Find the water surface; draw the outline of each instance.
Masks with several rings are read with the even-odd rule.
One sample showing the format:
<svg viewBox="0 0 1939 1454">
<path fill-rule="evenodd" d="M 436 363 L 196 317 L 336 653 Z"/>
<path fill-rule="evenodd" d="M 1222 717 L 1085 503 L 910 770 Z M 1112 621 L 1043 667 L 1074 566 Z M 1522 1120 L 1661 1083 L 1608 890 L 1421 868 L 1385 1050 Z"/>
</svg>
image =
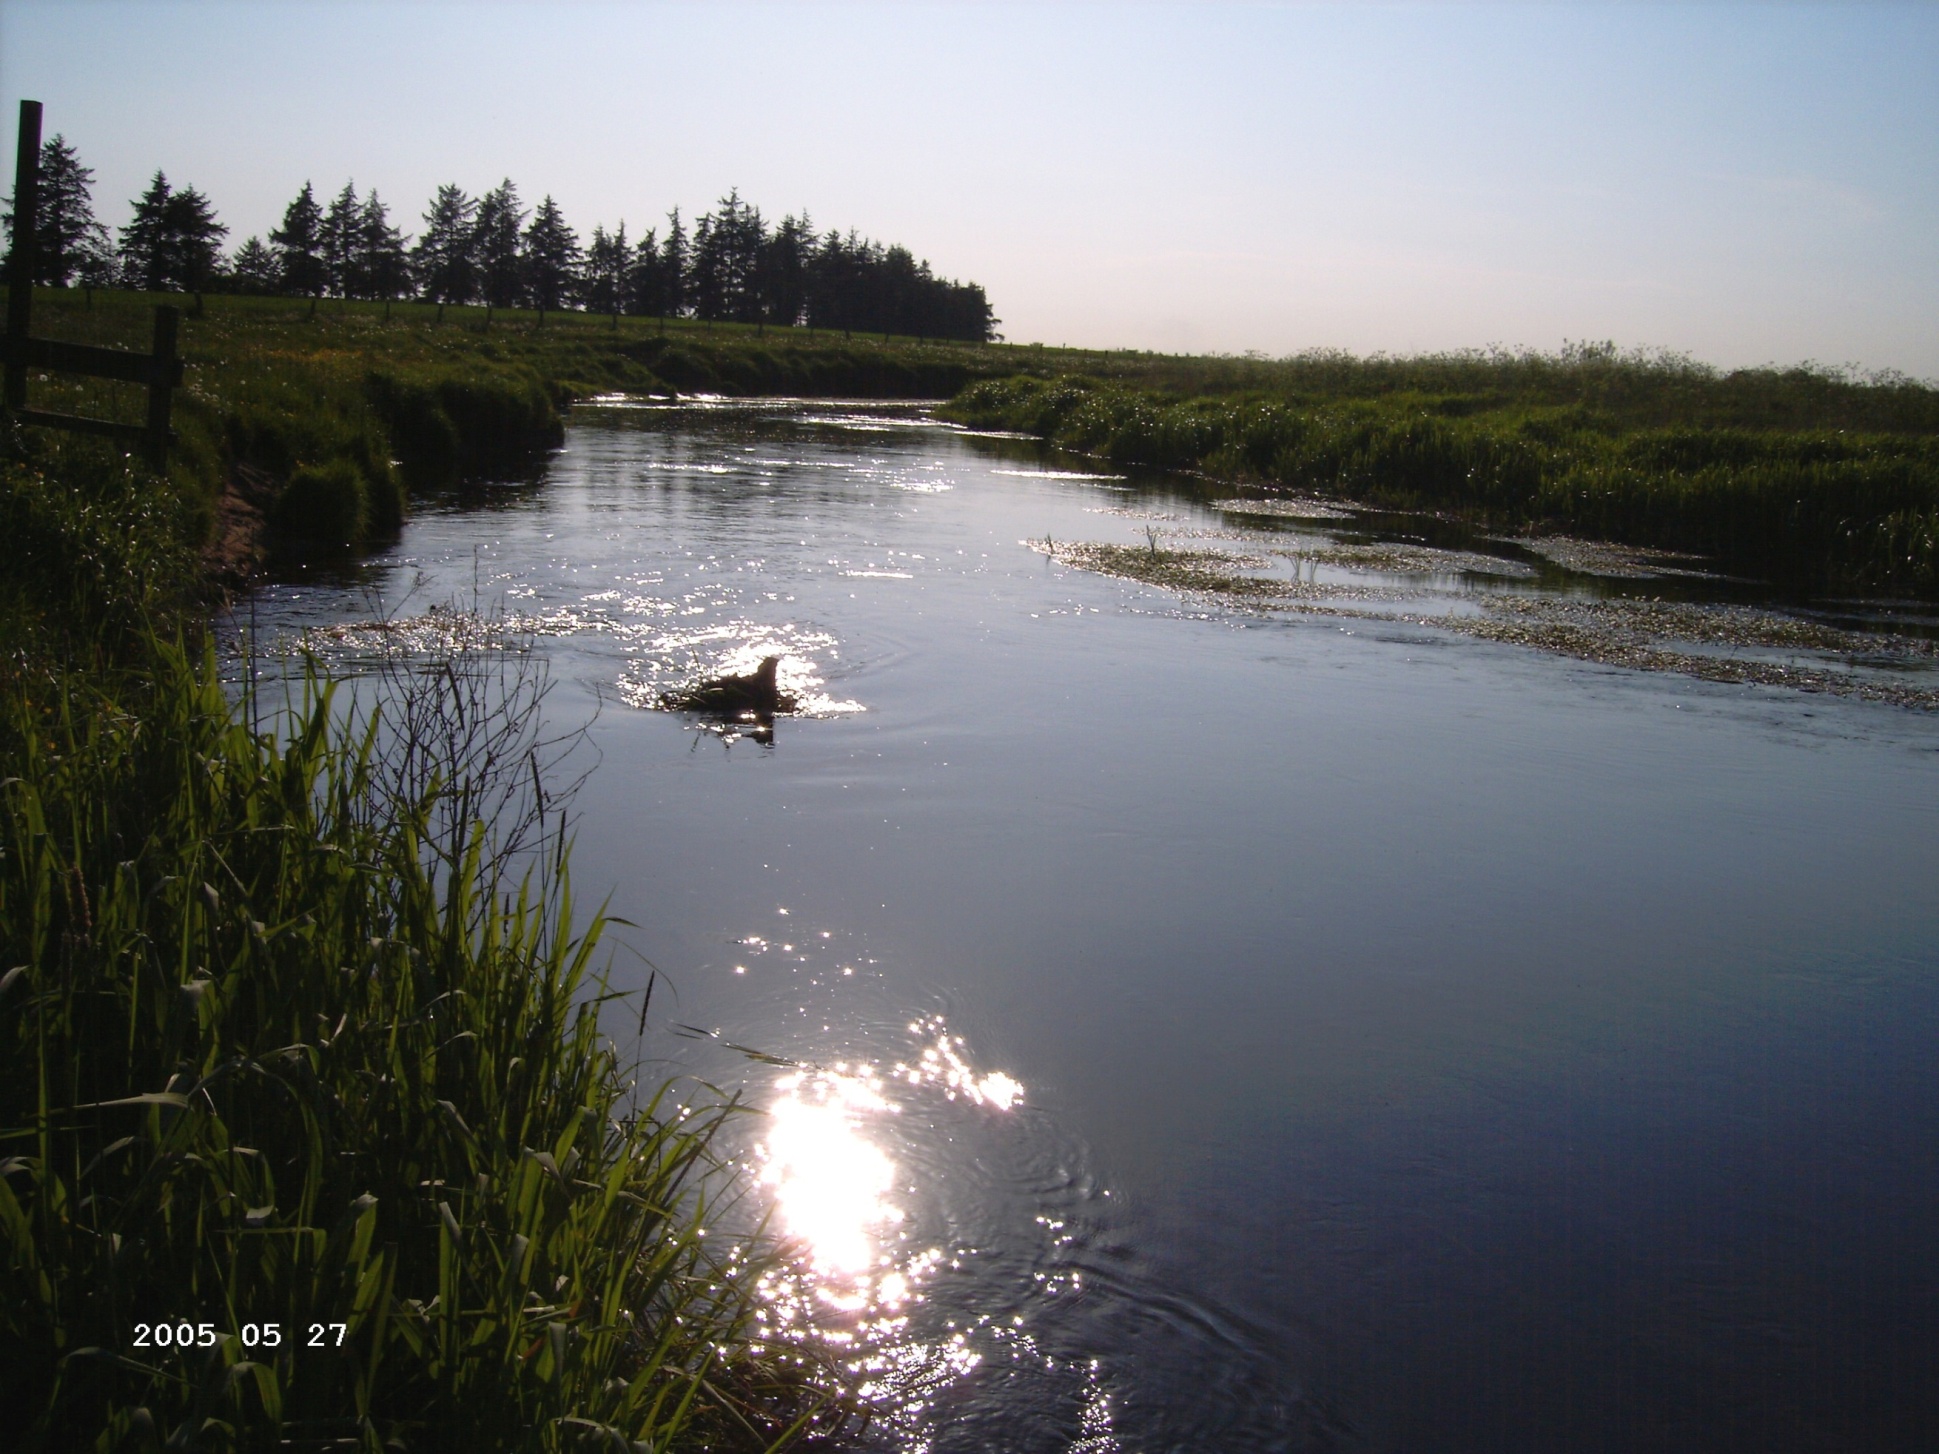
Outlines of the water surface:
<svg viewBox="0 0 1939 1454">
<path fill-rule="evenodd" d="M 1894 706 L 1619 669 L 1465 637 L 1430 624 L 1497 591 L 1754 601 L 1747 584 L 1593 577 L 1417 520 L 1260 520 L 1210 506 L 1233 491 L 1140 477 L 952 430 L 907 407 L 709 403 L 582 408 L 541 483 L 479 491 L 420 511 L 396 548 L 351 579 L 288 580 L 257 598 L 259 632 L 418 612 L 475 593 L 542 630 L 560 720 L 589 720 L 600 763 L 579 800 L 576 885 L 639 926 L 624 937 L 664 972 L 645 1049 L 658 1066 L 745 1087 L 768 1110 L 748 1154 L 807 1268 L 772 1304 L 845 1338 L 885 1404 L 884 1447 L 1039 1450 L 1805 1450 L 1915 1448 L 1939 1412 L 1939 717 Z M 1193 598 L 1059 564 L 1042 542 L 1215 540 L 1278 527 L 1313 543 L 1310 563 L 1272 562 L 1362 614 L 1309 615 Z M 774 652 L 806 712 L 779 719 L 771 746 L 651 708 L 662 688 Z M 1424 572 L 1359 568 L 1324 549 L 1405 537 L 1497 557 Z M 643 984 L 647 968 L 621 955 L 618 981 Z"/>
</svg>

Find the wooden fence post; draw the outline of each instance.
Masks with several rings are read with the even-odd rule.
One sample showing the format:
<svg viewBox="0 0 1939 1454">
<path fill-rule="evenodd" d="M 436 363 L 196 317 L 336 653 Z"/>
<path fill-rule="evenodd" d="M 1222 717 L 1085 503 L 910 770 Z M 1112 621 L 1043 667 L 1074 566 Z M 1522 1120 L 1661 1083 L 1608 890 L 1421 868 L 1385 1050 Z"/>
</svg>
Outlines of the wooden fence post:
<svg viewBox="0 0 1939 1454">
<path fill-rule="evenodd" d="M 33 289 L 37 268 L 37 241 L 41 103 L 25 99 L 21 103 L 6 330 L 0 338 L 0 360 L 5 366 L 0 401 L 20 423 L 104 436 L 139 444 L 157 471 L 165 468 L 168 448 L 173 441 L 171 392 L 183 382 L 183 368 L 178 352 L 179 311 L 173 306 L 156 307 L 152 350 L 149 354 L 31 337 L 30 327 Z M 139 425 L 26 408 L 26 383 L 30 367 L 138 383 L 147 389 L 147 415 Z"/>
<path fill-rule="evenodd" d="M 39 101 L 21 100 L 20 105 L 12 245 L 9 263 L 7 334 L 11 346 L 5 367 L 4 400 L 6 407 L 16 411 L 25 407 L 27 371 L 25 343 L 29 335 L 33 287 L 37 270 L 38 194 L 42 107 Z"/>
</svg>

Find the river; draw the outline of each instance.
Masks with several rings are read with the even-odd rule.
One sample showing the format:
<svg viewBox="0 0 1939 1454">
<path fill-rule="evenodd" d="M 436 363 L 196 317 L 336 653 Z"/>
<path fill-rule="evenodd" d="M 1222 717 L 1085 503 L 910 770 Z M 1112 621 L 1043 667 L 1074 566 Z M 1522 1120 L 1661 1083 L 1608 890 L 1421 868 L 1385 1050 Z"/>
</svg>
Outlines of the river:
<svg viewBox="0 0 1939 1454">
<path fill-rule="evenodd" d="M 1509 544 L 1442 540 L 1428 524 L 1239 515 L 1206 483 L 1140 476 L 949 428 L 913 406 L 699 400 L 675 408 L 615 400 L 581 407 L 544 475 L 424 505 L 394 548 L 354 571 L 285 577 L 253 599 L 259 638 L 475 599 L 539 631 L 559 723 L 588 722 L 596 765 L 576 801 L 575 888 L 630 922 L 613 974 L 628 989 L 660 970 L 644 1052 L 651 1072 L 702 1075 L 755 1100 L 749 1164 L 810 1269 L 773 1304 L 850 1339 L 882 1402 L 881 1447 L 938 1450 L 1806 1450 L 1914 1448 L 1939 1419 L 1939 714 L 1847 696 L 1625 668 L 1449 629 L 1505 601 L 1686 603 L 1723 614 L 1758 596 L 1742 583 L 1568 573 Z M 1224 552 L 1297 594 L 1266 601 L 1173 589 L 1079 567 L 1069 542 Z M 653 708 L 662 689 L 771 654 L 803 710 L 777 719 L 771 740 Z M 1712 641 L 1704 651 L 1932 687 L 1928 662 Z M 1916 637 L 1933 622 L 1902 610 L 1889 624 Z"/>
</svg>

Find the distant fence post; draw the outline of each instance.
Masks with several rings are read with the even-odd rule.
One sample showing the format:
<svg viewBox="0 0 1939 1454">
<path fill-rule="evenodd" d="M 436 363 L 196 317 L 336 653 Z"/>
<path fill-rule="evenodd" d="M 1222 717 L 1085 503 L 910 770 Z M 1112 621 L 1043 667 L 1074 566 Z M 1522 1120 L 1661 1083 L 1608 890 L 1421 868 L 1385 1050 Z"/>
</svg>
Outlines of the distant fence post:
<svg viewBox="0 0 1939 1454">
<path fill-rule="evenodd" d="M 7 329 L 8 351 L 5 371 L 4 400 L 7 407 L 17 411 L 25 407 L 27 364 L 23 346 L 29 336 L 33 286 L 37 267 L 38 199 L 42 117 L 41 102 L 22 99 L 19 109 L 19 126 L 9 276 Z"/>
<path fill-rule="evenodd" d="M 10 254 L 7 325 L 0 354 L 4 359 L 4 406 L 21 423 L 107 436 L 138 444 L 157 471 L 165 468 L 168 448 L 173 441 L 171 391 L 182 383 L 183 367 L 178 352 L 179 311 L 170 305 L 155 308 L 152 352 L 147 353 L 32 338 L 30 324 L 37 259 L 39 168 L 42 107 L 38 101 L 21 100 L 12 245 Z M 147 389 L 146 420 L 139 425 L 26 408 L 26 387 L 29 368 L 59 371 L 141 384 Z"/>
</svg>

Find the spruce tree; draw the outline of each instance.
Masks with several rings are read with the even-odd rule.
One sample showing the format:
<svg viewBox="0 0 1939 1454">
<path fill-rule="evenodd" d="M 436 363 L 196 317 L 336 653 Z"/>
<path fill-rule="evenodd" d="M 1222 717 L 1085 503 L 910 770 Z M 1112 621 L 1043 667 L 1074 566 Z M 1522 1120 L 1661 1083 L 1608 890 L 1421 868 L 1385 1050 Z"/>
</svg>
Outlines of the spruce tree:
<svg viewBox="0 0 1939 1454">
<path fill-rule="evenodd" d="M 523 299 L 523 267 L 521 227 L 524 217 L 514 185 L 507 178 L 480 199 L 474 229 L 480 290 L 489 309 L 515 306 Z"/>
<path fill-rule="evenodd" d="M 421 296 L 439 305 L 438 321 L 442 322 L 443 306 L 468 304 L 477 294 L 477 253 L 475 219 L 479 205 L 454 184 L 441 185 L 423 218 L 424 230 L 411 254 L 412 268 Z"/>
<path fill-rule="evenodd" d="M 663 266 L 655 229 L 649 228 L 626 259 L 621 307 L 629 315 L 664 316 Z"/>
<path fill-rule="evenodd" d="M 692 284 L 691 300 L 695 316 L 708 320 L 761 321 L 757 276 L 766 229 L 758 210 L 741 200 L 736 189 L 718 203 L 717 212 L 703 215 L 696 224 L 690 269 Z"/>
<path fill-rule="evenodd" d="M 164 173 L 158 169 L 145 193 L 132 203 L 132 219 L 119 232 L 119 249 L 128 285 L 144 291 L 164 291 L 168 284 L 167 227 L 166 214 L 172 192 Z"/>
<path fill-rule="evenodd" d="M 538 310 L 542 324 L 545 312 L 565 307 L 572 294 L 581 251 L 577 238 L 548 193 L 536 210 L 522 240 L 523 280 L 527 301 Z"/>
<path fill-rule="evenodd" d="M 76 151 L 58 134 L 43 144 L 40 157 L 36 233 L 36 283 L 66 288 L 89 260 L 108 248 L 108 230 L 93 216 L 91 201 L 92 170 L 80 164 Z M 14 204 L 10 193 L 4 213 L 8 250 L 12 240 Z"/>
<path fill-rule="evenodd" d="M 321 258 L 325 292 L 342 299 L 358 295 L 355 266 L 362 212 L 352 183 L 347 182 L 323 216 L 318 233 L 318 250 Z"/>
<path fill-rule="evenodd" d="M 387 304 L 409 290 L 409 261 L 403 234 L 389 223 L 387 209 L 373 189 L 366 198 L 358 218 L 352 271 L 358 283 L 359 296 L 383 299 Z"/>
<path fill-rule="evenodd" d="M 684 316 L 688 309 L 692 295 L 690 275 L 691 261 L 688 237 L 681 220 L 679 211 L 676 207 L 669 215 L 669 229 L 661 250 L 661 282 L 662 292 L 660 317 Z"/>
<path fill-rule="evenodd" d="M 629 267 L 632 261 L 623 220 L 615 233 L 610 234 L 596 224 L 586 250 L 579 288 L 580 297 L 588 311 L 612 316 L 616 328 L 619 314 L 625 310 Z"/>
<path fill-rule="evenodd" d="M 175 287 L 194 294 L 197 312 L 202 306 L 201 294 L 221 268 L 220 242 L 230 229 L 217 220 L 213 207 L 205 195 L 191 185 L 176 191 L 167 199 L 164 218 L 170 278 Z"/>
<path fill-rule="evenodd" d="M 79 259 L 77 282 L 87 290 L 87 304 L 91 309 L 93 291 L 97 288 L 112 288 L 120 285 L 122 280 L 122 267 L 115 247 L 104 228 L 100 235 L 86 240 L 82 246 Z"/>
<path fill-rule="evenodd" d="M 147 291 L 191 291 L 198 295 L 220 266 L 220 240 L 229 230 L 217 220 L 209 200 L 194 187 L 173 190 L 159 169 L 145 194 L 133 204 L 133 218 L 119 233 L 124 269 L 133 285 Z"/>
<path fill-rule="evenodd" d="M 271 231 L 268 239 L 276 251 L 279 264 L 281 291 L 288 295 L 315 298 L 324 289 L 325 273 L 320 248 L 321 210 L 315 200 L 311 183 L 306 181 L 300 193 L 287 207 L 281 227 Z"/>
<path fill-rule="evenodd" d="M 758 283 L 761 255 L 766 239 L 766 228 L 759 210 L 739 199 L 737 189 L 721 201 L 715 229 L 721 258 L 724 316 L 735 321 L 759 323 L 763 321 Z"/>
<path fill-rule="evenodd" d="M 814 241 L 812 223 L 805 213 L 802 217 L 786 216 L 771 235 L 760 243 L 756 282 L 760 316 L 766 321 L 791 328 L 802 321 L 806 306 L 808 264 Z"/>
<path fill-rule="evenodd" d="M 231 262 L 230 276 L 236 291 L 245 295 L 260 296 L 273 295 L 280 291 L 282 281 L 281 268 L 277 256 L 257 236 L 251 236 L 237 250 Z"/>
</svg>

